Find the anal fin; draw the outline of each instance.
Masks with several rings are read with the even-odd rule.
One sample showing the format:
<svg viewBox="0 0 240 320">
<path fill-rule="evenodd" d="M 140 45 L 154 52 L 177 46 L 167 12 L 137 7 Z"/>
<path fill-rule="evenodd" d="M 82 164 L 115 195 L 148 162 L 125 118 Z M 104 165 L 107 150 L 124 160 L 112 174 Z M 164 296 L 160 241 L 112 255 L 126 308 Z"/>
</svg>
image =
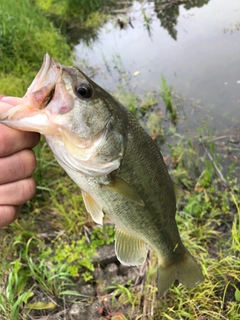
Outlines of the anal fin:
<svg viewBox="0 0 240 320">
<path fill-rule="evenodd" d="M 118 228 L 116 228 L 115 239 L 115 249 L 118 260 L 124 265 L 133 266 L 141 265 L 145 261 L 147 254 L 147 247 L 145 243 L 141 240 L 140 239 L 133 236 Z"/>
<path fill-rule="evenodd" d="M 93 220 L 98 224 L 102 225 L 103 223 L 103 218 L 104 214 L 103 214 L 102 210 L 96 201 L 87 193 L 83 191 L 82 190 L 82 195 L 83 199 L 86 209 L 90 214 Z"/>
</svg>

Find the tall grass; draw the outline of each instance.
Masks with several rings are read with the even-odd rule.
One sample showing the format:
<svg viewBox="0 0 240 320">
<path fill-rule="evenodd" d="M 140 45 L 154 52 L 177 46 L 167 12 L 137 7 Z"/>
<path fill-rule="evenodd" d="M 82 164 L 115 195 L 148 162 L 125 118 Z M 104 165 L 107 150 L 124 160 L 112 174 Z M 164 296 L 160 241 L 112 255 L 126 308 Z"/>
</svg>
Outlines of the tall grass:
<svg viewBox="0 0 240 320">
<path fill-rule="evenodd" d="M 32 1 L 28 0 L 14 1 L 16 0 L 2 0 L 0 4 L 0 89 L 1 93 L 8 95 L 23 95 L 27 88 L 39 69 L 41 65 L 44 54 L 47 52 L 63 63 L 67 64 L 71 63 L 71 49 L 67 43 L 65 38 L 41 12 L 37 6 L 33 5 Z"/>
</svg>

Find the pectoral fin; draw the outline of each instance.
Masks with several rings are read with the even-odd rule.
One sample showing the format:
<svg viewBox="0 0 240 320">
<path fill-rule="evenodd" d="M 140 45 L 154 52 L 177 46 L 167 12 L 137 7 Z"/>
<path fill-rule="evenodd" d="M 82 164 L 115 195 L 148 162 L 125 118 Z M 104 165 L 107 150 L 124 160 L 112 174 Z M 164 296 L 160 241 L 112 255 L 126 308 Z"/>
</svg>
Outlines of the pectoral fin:
<svg viewBox="0 0 240 320">
<path fill-rule="evenodd" d="M 118 177 L 114 177 L 110 183 L 106 185 L 101 185 L 104 187 L 108 188 L 113 191 L 118 193 L 122 196 L 131 201 L 138 204 L 139 205 L 143 206 L 145 205 L 143 201 L 133 188 L 127 183 L 125 181 Z"/>
<path fill-rule="evenodd" d="M 103 223 L 103 218 L 104 214 L 103 214 L 102 210 L 96 201 L 87 193 L 83 191 L 82 190 L 82 195 L 83 199 L 86 209 L 90 214 L 93 220 L 98 224 L 102 225 Z"/>
<path fill-rule="evenodd" d="M 118 260 L 124 265 L 134 266 L 139 265 L 140 265 L 145 261 L 147 254 L 147 247 L 145 243 L 141 240 L 125 232 L 118 228 L 116 228 L 115 239 L 115 249 Z"/>
</svg>

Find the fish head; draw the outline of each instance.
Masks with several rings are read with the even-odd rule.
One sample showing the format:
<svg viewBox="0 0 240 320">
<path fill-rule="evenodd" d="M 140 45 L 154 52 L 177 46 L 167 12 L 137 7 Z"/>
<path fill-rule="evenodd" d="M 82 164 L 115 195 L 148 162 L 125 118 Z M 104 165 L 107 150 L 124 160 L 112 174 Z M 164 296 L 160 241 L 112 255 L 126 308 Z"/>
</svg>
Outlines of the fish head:
<svg viewBox="0 0 240 320">
<path fill-rule="evenodd" d="M 60 64 L 47 54 L 45 55 L 43 65 L 24 96 L 22 104 L 16 106 L 4 113 L 0 114 L 0 123 L 1 123 L 20 130 L 38 132 L 46 136 L 46 138 L 58 161 L 77 170 L 82 171 L 88 174 L 96 175 L 107 174 L 116 169 L 119 165 L 123 152 L 123 140 L 119 123 L 114 128 L 113 123 L 117 121 L 114 116 L 111 102 L 116 103 L 114 99 L 76 67 L 65 66 Z"/>
</svg>

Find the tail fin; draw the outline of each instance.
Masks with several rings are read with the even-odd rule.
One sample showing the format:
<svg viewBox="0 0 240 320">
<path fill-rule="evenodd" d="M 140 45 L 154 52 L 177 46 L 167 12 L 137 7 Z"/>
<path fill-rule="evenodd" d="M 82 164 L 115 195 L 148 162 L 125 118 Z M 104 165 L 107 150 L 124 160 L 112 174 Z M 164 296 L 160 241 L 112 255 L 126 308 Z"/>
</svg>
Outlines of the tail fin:
<svg viewBox="0 0 240 320">
<path fill-rule="evenodd" d="M 188 287 L 193 287 L 197 285 L 204 280 L 203 274 L 202 274 L 201 270 L 192 256 L 186 248 L 185 253 L 180 261 L 165 268 L 159 266 L 157 272 L 158 294 L 159 297 L 163 296 L 167 291 L 174 281 L 177 280 L 181 283 Z"/>
</svg>

